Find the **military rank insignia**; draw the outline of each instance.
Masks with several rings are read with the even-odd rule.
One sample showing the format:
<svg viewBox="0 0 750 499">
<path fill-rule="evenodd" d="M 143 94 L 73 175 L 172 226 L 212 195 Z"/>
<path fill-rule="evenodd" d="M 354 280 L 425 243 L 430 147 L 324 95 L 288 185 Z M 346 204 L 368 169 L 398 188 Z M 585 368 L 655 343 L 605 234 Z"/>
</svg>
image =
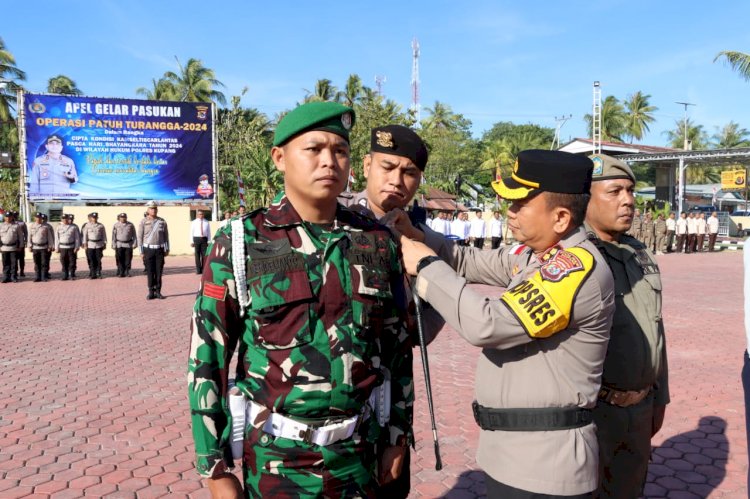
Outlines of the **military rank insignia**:
<svg viewBox="0 0 750 499">
<path fill-rule="evenodd" d="M 594 257 L 587 250 L 577 247 L 565 249 L 554 248 L 543 256 L 541 269 L 528 279 L 507 290 L 500 299 L 510 310 L 530 337 L 535 338 L 546 338 L 567 328 L 572 314 L 573 304 L 578 291 L 595 267 Z"/>
<path fill-rule="evenodd" d="M 227 289 L 226 286 L 220 285 L 215 284 L 210 282 L 204 282 L 202 296 L 210 298 L 220 301 L 225 301 Z"/>
</svg>

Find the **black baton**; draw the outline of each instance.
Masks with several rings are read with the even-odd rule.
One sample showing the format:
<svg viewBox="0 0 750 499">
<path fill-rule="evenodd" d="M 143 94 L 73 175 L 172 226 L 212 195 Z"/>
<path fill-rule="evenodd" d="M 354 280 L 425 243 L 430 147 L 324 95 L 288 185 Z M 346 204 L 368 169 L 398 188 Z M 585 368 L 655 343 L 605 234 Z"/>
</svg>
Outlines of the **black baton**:
<svg viewBox="0 0 750 499">
<path fill-rule="evenodd" d="M 438 471 L 442 469 L 442 463 L 440 455 L 439 444 L 435 419 L 432 394 L 428 357 L 424 332 L 422 313 L 421 301 L 419 297 L 415 285 L 412 289 L 415 307 L 418 333 L 425 383 L 429 411 L 430 415 L 436 461 L 435 468 Z M 416 278 L 414 283 L 416 285 Z"/>
</svg>

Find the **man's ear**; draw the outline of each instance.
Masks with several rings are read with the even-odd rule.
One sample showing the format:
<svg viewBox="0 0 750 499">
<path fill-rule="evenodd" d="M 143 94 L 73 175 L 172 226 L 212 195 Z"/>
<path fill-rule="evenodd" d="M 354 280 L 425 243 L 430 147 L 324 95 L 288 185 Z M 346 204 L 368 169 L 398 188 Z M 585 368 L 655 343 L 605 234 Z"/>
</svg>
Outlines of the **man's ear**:
<svg viewBox="0 0 750 499">
<path fill-rule="evenodd" d="M 363 175 L 365 179 L 367 179 L 369 175 L 370 165 L 371 167 L 372 158 L 371 154 L 366 154 L 363 158 Z"/>
<path fill-rule="evenodd" d="M 285 151 L 283 147 L 274 146 L 271 151 L 271 157 L 275 165 L 277 170 L 285 174 Z"/>
<path fill-rule="evenodd" d="M 572 215 L 571 211 L 567 208 L 561 207 L 556 207 L 553 212 L 554 214 L 554 223 L 553 230 L 558 234 L 562 235 L 566 234 L 569 230 L 571 226 L 572 222 Z"/>
</svg>

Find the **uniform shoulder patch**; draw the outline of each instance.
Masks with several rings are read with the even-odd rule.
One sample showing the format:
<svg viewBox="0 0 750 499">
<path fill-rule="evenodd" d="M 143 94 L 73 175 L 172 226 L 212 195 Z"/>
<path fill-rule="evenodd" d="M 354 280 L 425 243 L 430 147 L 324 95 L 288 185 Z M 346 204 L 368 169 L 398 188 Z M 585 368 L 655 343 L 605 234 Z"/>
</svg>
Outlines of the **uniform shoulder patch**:
<svg viewBox="0 0 750 499">
<path fill-rule="evenodd" d="M 218 285 L 211 282 L 204 282 L 202 296 L 210 298 L 220 301 L 224 301 L 226 297 L 227 287 L 223 285 Z"/>
<path fill-rule="evenodd" d="M 573 247 L 564 250 L 556 249 L 545 255 L 546 259 L 539 271 L 529 278 L 506 291 L 500 299 L 510 310 L 530 337 L 535 338 L 546 338 L 567 328 L 569 324 L 575 299 L 579 290 L 596 265 L 592 253 L 580 247 Z"/>
</svg>

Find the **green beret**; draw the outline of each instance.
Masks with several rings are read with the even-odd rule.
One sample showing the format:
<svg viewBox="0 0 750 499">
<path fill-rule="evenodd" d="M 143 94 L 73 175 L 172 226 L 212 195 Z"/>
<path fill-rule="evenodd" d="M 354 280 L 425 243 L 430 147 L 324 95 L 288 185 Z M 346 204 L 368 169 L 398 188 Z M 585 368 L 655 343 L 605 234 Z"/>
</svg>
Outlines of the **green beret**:
<svg viewBox="0 0 750 499">
<path fill-rule="evenodd" d="M 285 115 L 277 125 L 274 135 L 273 146 L 281 146 L 294 137 L 304 132 L 315 130 L 328 131 L 336 134 L 349 141 L 349 132 L 354 124 L 355 118 L 353 109 L 335 102 L 310 102 L 299 106 Z"/>
<path fill-rule="evenodd" d="M 622 161 L 610 156 L 602 154 L 589 156 L 594 165 L 592 177 L 592 181 L 596 181 L 616 179 L 630 179 L 633 183 L 637 182 L 635 176 L 630 167 Z"/>
</svg>

